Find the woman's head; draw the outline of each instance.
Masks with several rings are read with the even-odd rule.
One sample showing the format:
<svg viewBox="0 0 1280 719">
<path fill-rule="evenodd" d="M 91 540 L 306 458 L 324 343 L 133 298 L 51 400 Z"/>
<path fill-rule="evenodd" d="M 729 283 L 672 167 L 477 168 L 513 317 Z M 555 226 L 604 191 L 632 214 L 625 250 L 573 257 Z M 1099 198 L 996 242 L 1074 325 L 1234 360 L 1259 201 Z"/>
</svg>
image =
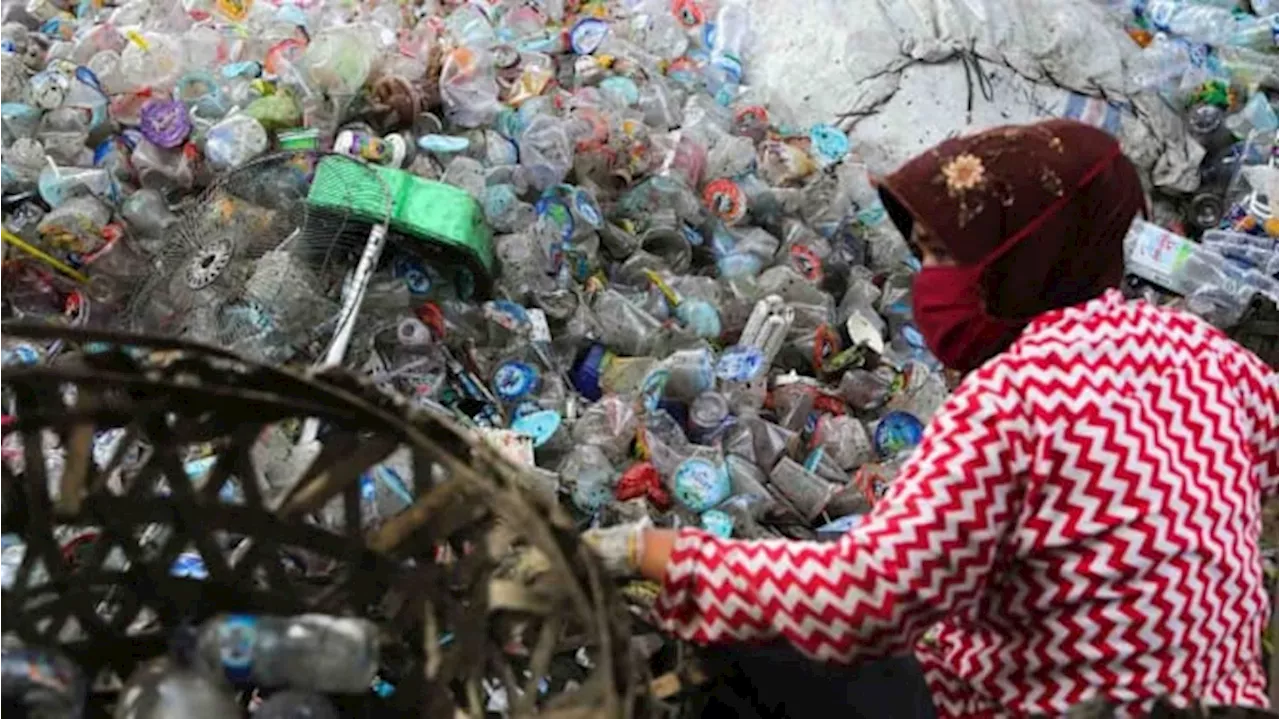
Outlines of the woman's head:
<svg viewBox="0 0 1280 719">
<path fill-rule="evenodd" d="M 1028 320 L 1042 312 L 1083 302 L 1122 282 L 1124 267 L 1123 238 L 1135 215 L 1145 210 L 1145 199 L 1138 175 L 1111 135 L 1091 126 L 1065 120 L 1053 120 L 1031 125 L 998 128 L 944 142 L 913 159 L 880 183 L 880 192 L 888 213 L 922 258 L 925 268 L 915 281 L 915 320 L 941 361 L 959 369 L 970 369 L 1008 346 Z"/>
</svg>

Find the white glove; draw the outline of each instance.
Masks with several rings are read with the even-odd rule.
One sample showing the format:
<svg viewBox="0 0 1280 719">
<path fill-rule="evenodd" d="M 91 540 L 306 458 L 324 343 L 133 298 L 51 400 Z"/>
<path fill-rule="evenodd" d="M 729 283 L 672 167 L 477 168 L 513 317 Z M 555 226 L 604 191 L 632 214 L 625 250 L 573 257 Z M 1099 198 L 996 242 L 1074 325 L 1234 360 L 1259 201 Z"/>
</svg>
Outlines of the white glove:
<svg viewBox="0 0 1280 719">
<path fill-rule="evenodd" d="M 647 517 L 638 521 L 605 528 L 592 529 L 583 533 L 582 538 L 599 556 L 607 572 L 613 577 L 624 577 L 633 576 L 638 573 L 640 559 L 643 554 L 644 531 L 653 525 Z"/>
</svg>

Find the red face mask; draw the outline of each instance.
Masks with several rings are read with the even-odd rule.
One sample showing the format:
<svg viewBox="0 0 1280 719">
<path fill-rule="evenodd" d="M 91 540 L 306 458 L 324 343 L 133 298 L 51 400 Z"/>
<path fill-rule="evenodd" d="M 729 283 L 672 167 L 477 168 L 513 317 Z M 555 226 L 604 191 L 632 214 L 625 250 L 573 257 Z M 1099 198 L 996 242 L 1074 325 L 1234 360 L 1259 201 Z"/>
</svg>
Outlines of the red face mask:
<svg viewBox="0 0 1280 719">
<path fill-rule="evenodd" d="M 972 370 L 1007 347 L 1018 335 L 1025 323 L 993 317 L 986 312 L 980 292 L 982 274 L 991 259 L 976 265 L 929 267 L 920 270 L 913 283 L 913 318 L 931 352 L 947 367 L 963 371 Z"/>
</svg>

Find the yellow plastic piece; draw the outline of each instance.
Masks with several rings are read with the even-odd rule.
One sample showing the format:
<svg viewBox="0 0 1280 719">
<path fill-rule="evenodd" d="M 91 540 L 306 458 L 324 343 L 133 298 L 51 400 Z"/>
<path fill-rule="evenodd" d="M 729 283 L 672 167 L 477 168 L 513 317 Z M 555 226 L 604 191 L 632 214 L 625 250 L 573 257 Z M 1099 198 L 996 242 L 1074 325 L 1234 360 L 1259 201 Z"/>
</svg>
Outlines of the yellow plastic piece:
<svg viewBox="0 0 1280 719">
<path fill-rule="evenodd" d="M 0 229 L 0 236 L 6 244 L 9 244 L 41 261 L 75 280 L 79 283 L 83 284 L 87 282 L 87 277 L 59 260 L 26 242 L 6 229 Z"/>
</svg>

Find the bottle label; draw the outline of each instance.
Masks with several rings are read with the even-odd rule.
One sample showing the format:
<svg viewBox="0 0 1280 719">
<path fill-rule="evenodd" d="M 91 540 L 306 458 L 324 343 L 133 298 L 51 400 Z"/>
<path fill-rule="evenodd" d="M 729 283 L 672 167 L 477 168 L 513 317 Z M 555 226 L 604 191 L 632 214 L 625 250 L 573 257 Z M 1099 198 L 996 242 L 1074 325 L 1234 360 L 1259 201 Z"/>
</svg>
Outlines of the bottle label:
<svg viewBox="0 0 1280 719">
<path fill-rule="evenodd" d="M 1127 264 L 1130 272 L 1148 281 L 1158 284 L 1172 291 L 1181 291 L 1176 279 L 1181 268 L 1194 251 L 1189 241 L 1158 226 L 1147 222 L 1139 222 L 1130 230 L 1137 233 Z"/>
<path fill-rule="evenodd" d="M 673 482 L 677 499 L 689 509 L 696 512 L 702 512 L 715 506 L 728 497 L 731 487 L 727 473 L 707 460 L 696 458 L 684 460 L 675 470 Z"/>
<path fill-rule="evenodd" d="M 251 677 L 257 633 L 257 618 L 250 615 L 229 615 L 222 621 L 217 631 L 221 662 L 227 679 L 234 684 L 247 682 Z"/>
<path fill-rule="evenodd" d="M 648 374 L 641 384 L 640 393 L 642 405 L 648 413 L 656 411 L 665 391 L 670 375 L 669 369 L 657 368 Z"/>
</svg>

